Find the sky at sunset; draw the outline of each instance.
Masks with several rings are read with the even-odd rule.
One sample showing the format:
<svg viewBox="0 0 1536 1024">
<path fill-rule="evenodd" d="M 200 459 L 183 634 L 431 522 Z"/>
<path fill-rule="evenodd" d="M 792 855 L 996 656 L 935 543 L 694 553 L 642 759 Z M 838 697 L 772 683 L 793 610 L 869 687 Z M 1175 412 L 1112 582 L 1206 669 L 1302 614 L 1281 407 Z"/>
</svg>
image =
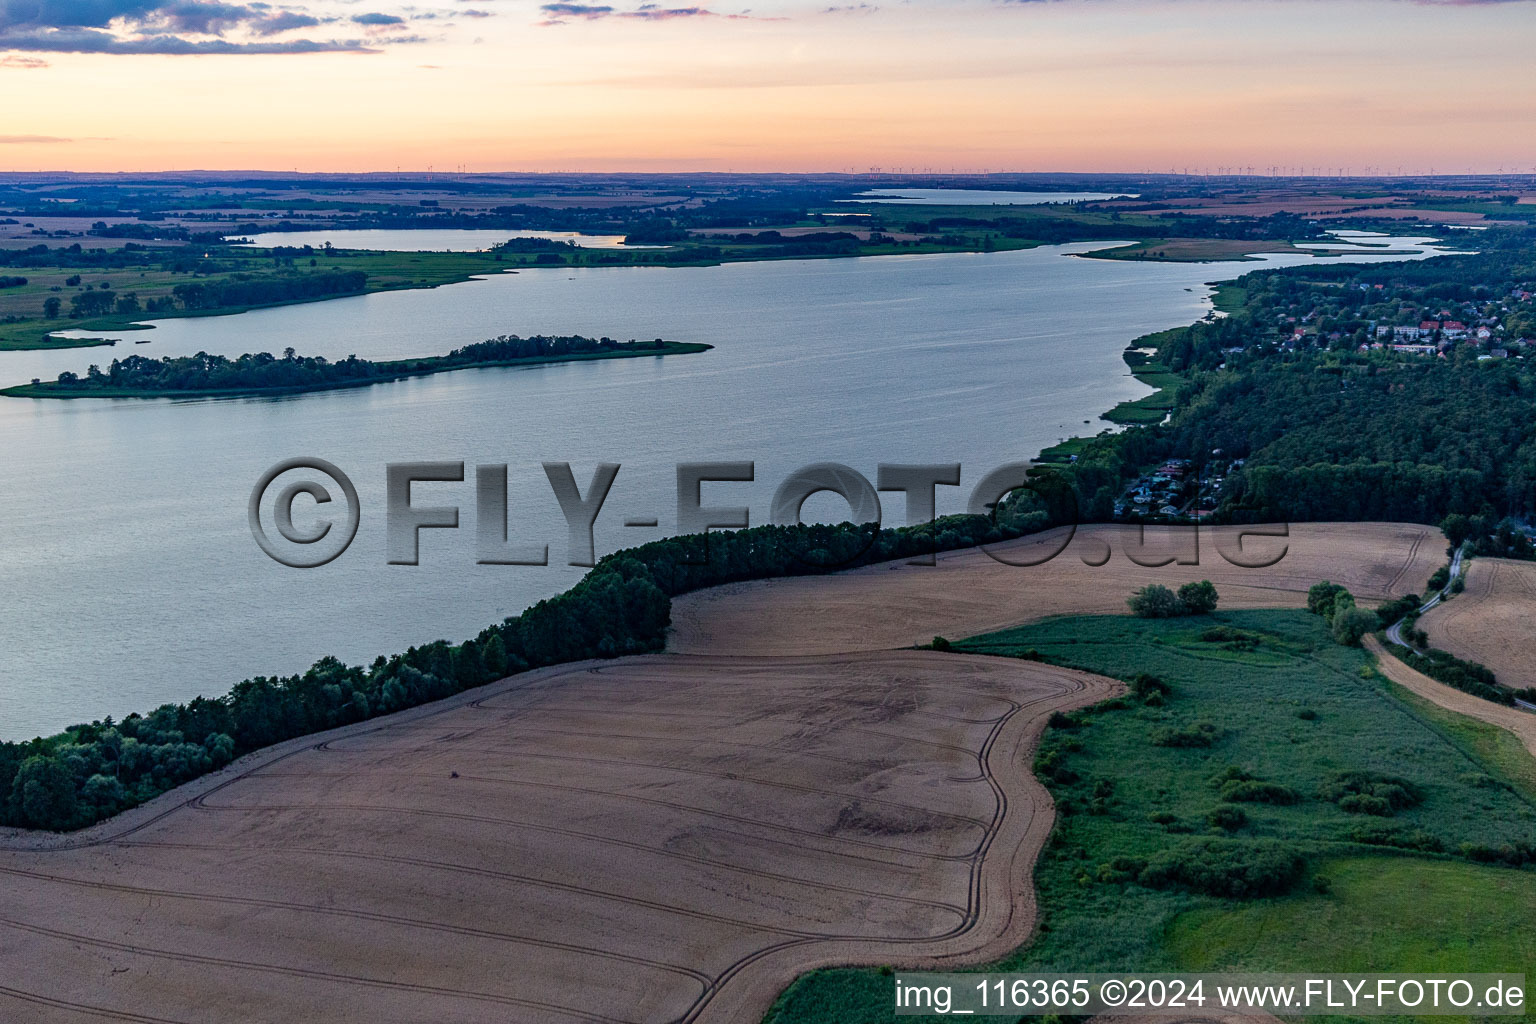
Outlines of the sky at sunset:
<svg viewBox="0 0 1536 1024">
<path fill-rule="evenodd" d="M 1531 171 L 1536 167 L 1536 0 L 1425 2 L 1405 0 L 968 0 L 810 4 L 787 0 L 724 0 L 702 8 L 640 2 L 540 3 L 529 0 L 321 0 L 287 3 L 252 0 L 0 0 L 0 170 L 296 169 L 302 171 L 437 170 L 1084 170 L 1347 169 L 1353 173 Z"/>
</svg>

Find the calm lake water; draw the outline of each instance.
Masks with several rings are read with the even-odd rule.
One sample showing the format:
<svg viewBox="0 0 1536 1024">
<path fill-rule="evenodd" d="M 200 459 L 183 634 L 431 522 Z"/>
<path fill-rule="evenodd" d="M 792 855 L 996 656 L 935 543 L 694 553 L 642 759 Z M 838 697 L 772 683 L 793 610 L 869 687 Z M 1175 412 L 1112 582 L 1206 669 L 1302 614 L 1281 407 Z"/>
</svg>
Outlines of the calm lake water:
<svg viewBox="0 0 1536 1024">
<path fill-rule="evenodd" d="M 1051 203 L 1102 201 L 1118 198 L 1135 198 L 1135 194 L 1115 194 L 1084 192 L 1033 192 L 931 188 L 889 188 L 867 190 L 855 199 L 841 201 L 901 205 L 943 205 L 954 206 L 977 205 L 1037 205 Z"/>
<path fill-rule="evenodd" d="M 584 248 L 611 249 L 622 247 L 623 235 L 601 235 L 555 231 L 472 229 L 345 229 L 286 232 L 269 232 L 240 236 L 248 239 L 250 245 L 257 247 L 285 246 L 322 248 L 328 243 L 337 248 L 414 252 L 429 251 L 475 252 L 487 250 L 515 238 L 538 238 L 565 241 Z"/>
<path fill-rule="evenodd" d="M 436 289 L 387 293 L 210 318 L 168 320 L 114 348 L 0 354 L 0 382 L 13 383 L 122 356 L 281 350 L 384 358 L 433 354 L 501 333 L 569 333 L 708 342 L 717 348 L 701 355 L 460 372 L 357 390 L 258 400 L 0 400 L 8 479 L 0 492 L 0 738 L 23 738 L 77 721 L 225 691 L 247 675 L 297 672 L 327 653 L 355 662 L 440 637 L 457 640 L 571 585 L 583 571 L 566 566 L 566 529 L 539 463 L 570 460 L 583 490 L 597 461 L 623 465 L 596 526 L 599 555 L 668 533 L 675 515 L 675 464 L 680 461 L 755 460 L 757 483 L 705 485 L 705 504 L 750 506 L 754 523 L 764 521 L 774 488 L 795 468 L 817 461 L 842 461 L 873 479 L 878 462 L 962 462 L 962 488 L 941 488 L 941 512 L 958 510 L 982 473 L 1077 432 L 1115 402 L 1147 393 L 1126 371 L 1119 353 L 1136 335 L 1197 320 L 1209 307 L 1205 283 L 1260 266 L 1133 263 L 1069 258 L 1082 244 L 1006 253 L 740 264 L 701 268 L 529 269 Z M 508 465 L 513 537 L 550 545 L 550 568 L 475 565 L 473 482 L 417 485 L 415 502 L 460 507 L 462 529 L 423 531 L 419 567 L 386 565 L 383 490 L 387 462 L 445 459 Z M 245 506 L 255 482 L 273 463 L 297 455 L 328 459 L 350 475 L 361 497 L 362 525 L 349 551 L 318 570 L 288 569 L 261 554 L 248 531 Z M 835 498 L 808 502 L 807 517 L 842 518 Z M 901 523 L 900 495 L 889 495 L 886 522 Z M 625 528 L 629 517 L 657 517 L 660 528 Z"/>
</svg>

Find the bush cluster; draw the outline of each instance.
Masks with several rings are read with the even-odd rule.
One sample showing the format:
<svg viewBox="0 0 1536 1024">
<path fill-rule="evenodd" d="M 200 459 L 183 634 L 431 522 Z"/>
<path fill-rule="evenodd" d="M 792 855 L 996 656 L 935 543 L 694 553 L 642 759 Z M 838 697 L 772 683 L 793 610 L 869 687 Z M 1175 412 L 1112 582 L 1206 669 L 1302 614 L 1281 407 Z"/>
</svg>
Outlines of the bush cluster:
<svg viewBox="0 0 1536 1024">
<path fill-rule="evenodd" d="M 1152 746 L 1178 748 L 1207 748 L 1213 746 L 1221 737 L 1221 732 L 1215 724 L 1208 721 L 1200 721 L 1189 725 L 1164 727 L 1153 730 L 1150 736 Z"/>
<path fill-rule="evenodd" d="M 1334 803 L 1346 812 L 1385 817 L 1393 816 L 1397 811 L 1415 806 L 1422 802 L 1423 794 L 1419 787 L 1405 779 L 1367 771 L 1348 771 L 1334 774 L 1319 790 L 1319 798 Z"/>
<path fill-rule="evenodd" d="M 1155 854 L 1136 872 L 1134 881 L 1145 887 L 1159 889 L 1180 889 L 1211 896 L 1239 899 L 1251 899 L 1280 895 L 1291 889 L 1303 874 L 1304 858 L 1292 846 L 1271 840 L 1246 841 L 1222 838 L 1202 838 L 1185 841 Z M 1131 864 L 1121 865 L 1127 872 Z"/>
<path fill-rule="evenodd" d="M 1215 587 L 1208 579 L 1195 583 L 1188 583 L 1179 587 L 1177 593 L 1160 584 L 1150 584 L 1139 589 L 1127 599 L 1127 604 L 1134 615 L 1143 618 L 1163 618 L 1209 614 L 1215 611 L 1218 601 L 1218 595 Z"/>
<path fill-rule="evenodd" d="M 1341 645 L 1358 646 L 1364 636 L 1382 627 L 1378 614 L 1358 607 L 1353 596 L 1346 588 L 1328 581 L 1322 581 L 1309 588 L 1307 603 L 1308 611 L 1321 616 L 1329 623 L 1334 640 Z"/>
</svg>

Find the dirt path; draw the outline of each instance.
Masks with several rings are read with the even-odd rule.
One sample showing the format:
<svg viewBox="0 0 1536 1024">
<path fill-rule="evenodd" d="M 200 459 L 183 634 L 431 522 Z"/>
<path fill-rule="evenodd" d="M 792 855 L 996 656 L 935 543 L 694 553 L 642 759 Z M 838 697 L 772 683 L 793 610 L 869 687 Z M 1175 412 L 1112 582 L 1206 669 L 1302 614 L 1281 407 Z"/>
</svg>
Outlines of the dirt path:
<svg viewBox="0 0 1536 1024">
<path fill-rule="evenodd" d="M 1396 658 L 1373 637 L 1367 636 L 1364 641 L 1366 647 L 1377 656 L 1381 670 L 1388 678 L 1416 694 L 1448 710 L 1507 730 L 1520 739 L 1532 756 L 1536 758 L 1536 714 L 1497 704 L 1468 694 L 1429 678 Z"/>
<path fill-rule="evenodd" d="M 0 913 L 0 1020 L 240 1023 L 321 1019 L 336 1022 L 752 1022 L 796 975 L 821 965 L 890 962 L 939 968 L 995 958 L 1026 941 L 1036 921 L 1031 869 L 1053 821 L 1049 796 L 1029 772 L 1033 748 L 1051 712 L 1097 702 L 1119 689 L 1110 679 L 1028 662 L 895 649 L 939 633 L 963 636 L 1049 614 L 1120 610 L 1132 584 L 1213 578 L 1227 606 L 1298 605 L 1310 583 L 1327 576 L 1370 598 L 1418 589 L 1441 555 L 1425 528 L 1354 524 L 1293 530 L 1288 558 L 1270 569 L 1239 570 L 1221 561 L 1153 570 L 1127 561 L 1117 530 L 1077 538 L 1065 556 L 1038 570 L 1014 570 L 973 551 L 945 557 L 937 568 L 876 567 L 843 576 L 748 585 L 681 599 L 673 653 L 543 669 L 427 706 L 266 750 L 97 828 L 68 838 L 12 835 L 0 842 L 0 871 L 8 898 Z M 1108 540 L 1116 545 L 1109 564 L 1089 566 Z"/>
</svg>

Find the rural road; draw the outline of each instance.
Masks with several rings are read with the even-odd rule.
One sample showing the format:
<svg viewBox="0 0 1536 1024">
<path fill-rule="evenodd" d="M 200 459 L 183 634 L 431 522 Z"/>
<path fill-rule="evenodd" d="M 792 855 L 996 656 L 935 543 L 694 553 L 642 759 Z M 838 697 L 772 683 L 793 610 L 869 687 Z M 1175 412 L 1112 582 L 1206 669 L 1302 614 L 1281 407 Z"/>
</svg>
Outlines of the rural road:
<svg viewBox="0 0 1536 1024">
<path fill-rule="evenodd" d="M 1426 613 L 1447 599 L 1453 583 L 1462 573 L 1463 554 L 1462 549 L 1458 547 L 1453 556 L 1446 586 L 1418 609 L 1419 614 Z M 1402 638 L 1401 630 L 1405 620 L 1399 620 L 1388 628 L 1386 632 L 1389 641 L 1401 647 L 1412 649 L 1412 645 Z"/>
<path fill-rule="evenodd" d="M 1458 547 L 1452 559 L 1449 578 L 1445 587 L 1432 598 L 1419 608 L 1419 614 L 1427 613 L 1449 599 L 1452 584 L 1463 574 L 1463 550 Z M 1386 631 L 1387 640 L 1396 645 L 1410 650 L 1414 647 L 1404 639 L 1401 632 L 1406 618 L 1393 624 Z M 1536 704 L 1515 697 L 1514 702 L 1515 706 L 1525 711 L 1536 712 Z"/>
</svg>

